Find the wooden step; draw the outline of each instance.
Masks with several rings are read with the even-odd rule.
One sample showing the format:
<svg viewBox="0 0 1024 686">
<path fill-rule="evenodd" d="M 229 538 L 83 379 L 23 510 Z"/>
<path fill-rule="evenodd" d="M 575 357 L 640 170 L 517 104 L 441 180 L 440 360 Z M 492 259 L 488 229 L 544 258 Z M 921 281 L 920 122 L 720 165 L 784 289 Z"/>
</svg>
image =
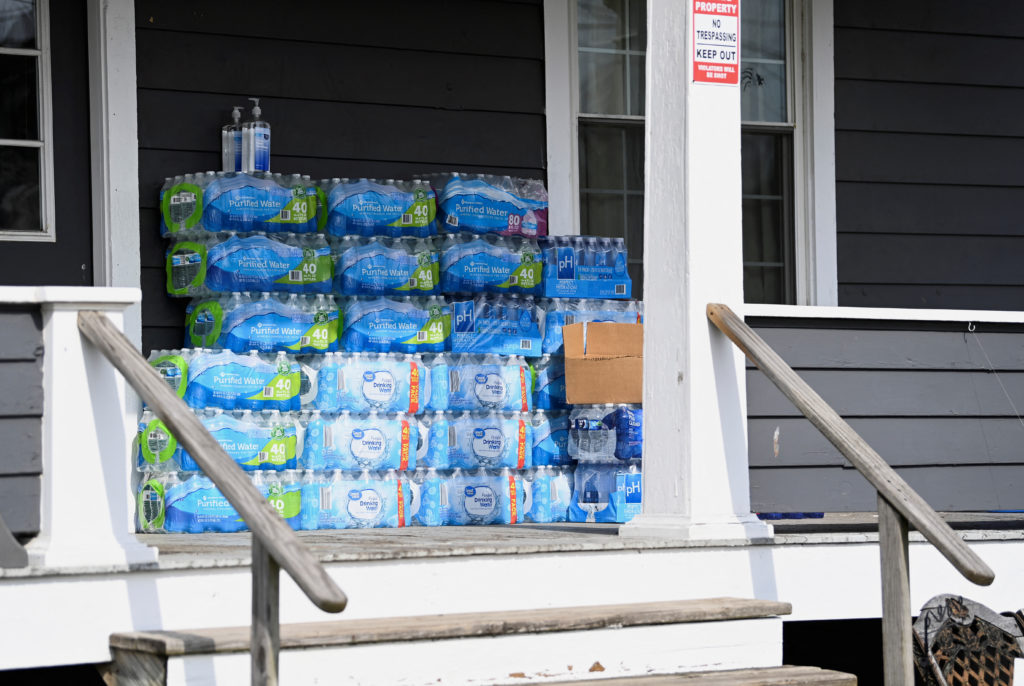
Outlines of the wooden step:
<svg viewBox="0 0 1024 686">
<path fill-rule="evenodd" d="M 593 676 L 600 670 L 613 677 L 717 668 L 735 668 L 777 665 L 781 660 L 781 616 L 792 611 L 789 603 L 733 598 L 707 599 L 494 612 L 346 620 L 281 626 L 281 683 L 301 683 L 311 674 L 342 669 L 350 683 L 457 683 L 464 678 L 480 683 L 521 683 Z M 234 627 L 191 631 L 125 632 L 110 636 L 114 670 L 119 685 L 189 683 L 201 672 L 216 683 L 243 683 L 248 674 L 249 627 Z M 375 672 L 384 659 L 386 675 Z"/>
<path fill-rule="evenodd" d="M 605 679 L 592 679 L 573 681 L 553 682 L 552 686 L 571 684 L 575 686 L 679 686 L 856 686 L 858 680 L 854 675 L 812 667 L 783 666 L 768 668 L 733 670 L 666 675 L 645 676 Z"/>
</svg>

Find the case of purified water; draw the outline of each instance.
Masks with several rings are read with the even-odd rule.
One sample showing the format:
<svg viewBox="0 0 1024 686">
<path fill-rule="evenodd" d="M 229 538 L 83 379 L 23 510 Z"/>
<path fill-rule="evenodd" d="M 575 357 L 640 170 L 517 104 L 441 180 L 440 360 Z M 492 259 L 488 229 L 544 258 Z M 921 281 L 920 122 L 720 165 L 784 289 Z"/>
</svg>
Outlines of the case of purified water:
<svg viewBox="0 0 1024 686">
<path fill-rule="evenodd" d="M 198 349 L 192 353 L 188 366 L 188 376 L 184 399 L 189 405 L 196 408 L 217 407 L 227 410 L 233 409 L 296 411 L 300 409 L 300 384 L 298 363 L 284 353 L 266 354 L 252 352 L 242 355 L 226 350 L 217 351 Z"/>
<path fill-rule="evenodd" d="M 436 196 L 429 183 L 423 180 L 404 181 L 392 179 L 334 179 L 320 183 L 327 197 L 328 215 L 326 229 L 333 236 L 352 235 L 398 237 L 404 236 L 423 237 L 435 234 Z"/>
<path fill-rule="evenodd" d="M 372 353 L 329 353 L 309 360 L 309 368 L 316 371 L 316 391 L 313 407 L 324 412 L 334 413 L 346 410 L 354 412 L 368 412 L 372 410 L 421 414 L 431 394 L 431 377 L 420 356 Z"/>
<path fill-rule="evenodd" d="M 506 237 L 490 234 L 481 236 L 467 233 L 446 235 L 441 244 L 440 267 L 442 293 L 482 293 L 539 295 L 543 293 L 542 285 L 543 269 L 540 250 L 536 240 L 516 237 Z"/>
<path fill-rule="evenodd" d="M 339 306 L 334 296 L 320 294 L 306 295 L 264 292 L 260 293 L 230 293 L 194 299 L 186 309 L 186 347 L 225 348 L 239 353 L 254 350 L 262 352 L 320 353 L 338 350 L 339 328 Z"/>
<path fill-rule="evenodd" d="M 442 297 L 348 297 L 343 310 L 342 344 L 345 350 L 355 352 L 391 352 L 406 353 L 429 352 L 436 353 L 446 350 L 451 332 L 451 308 Z"/>
<path fill-rule="evenodd" d="M 345 295 L 382 295 L 413 296 L 440 294 L 439 251 L 434 239 L 407 238 L 370 238 L 355 236 L 348 236 L 330 241 L 335 264 L 334 290 Z"/>
<path fill-rule="evenodd" d="M 213 408 L 196 411 L 199 420 L 232 459 L 245 471 L 268 470 L 280 471 L 296 469 L 299 465 L 298 456 L 302 454 L 303 429 L 295 413 L 270 410 L 255 413 L 250 410 L 225 411 Z M 199 471 L 200 467 L 186 448 L 182 447 L 179 461 L 182 471 Z"/>
<path fill-rule="evenodd" d="M 433 186 L 438 189 L 438 226 L 441 231 L 453 232 L 464 231 L 478 234 L 495 233 L 533 237 L 547 235 L 548 194 L 541 180 L 490 175 L 449 173 L 428 176 Z"/>
<path fill-rule="evenodd" d="M 495 355 L 443 354 L 425 360 L 429 366 L 432 383 L 430 402 L 431 409 L 460 411 L 483 410 L 516 411 L 528 412 L 533 409 L 533 383 L 532 372 L 524 358 L 518 356 L 500 357 Z"/>
<path fill-rule="evenodd" d="M 525 484 L 530 492 L 531 507 L 526 513 L 526 520 L 539 523 L 562 522 L 567 521 L 572 489 L 570 482 L 571 470 L 558 466 L 545 466 L 541 465 L 525 471 L 524 476 Z"/>
<path fill-rule="evenodd" d="M 511 469 L 493 470 L 480 469 L 471 471 L 456 469 L 452 475 L 449 488 L 449 525 L 462 525 L 514 524 L 522 521 L 529 508 L 529 494 L 519 473 Z"/>
<path fill-rule="evenodd" d="M 436 455 L 431 460 L 435 466 L 439 464 L 465 469 L 488 468 L 503 468 L 522 469 L 532 465 L 533 428 L 529 416 L 518 412 L 500 413 L 494 411 L 452 414 L 445 422 L 446 431 L 432 431 L 430 451 Z"/>
<path fill-rule="evenodd" d="M 303 459 L 303 464 L 307 469 L 378 470 L 410 470 L 416 468 L 420 426 L 414 418 L 403 413 L 382 413 L 374 411 L 366 413 L 353 413 L 345 411 L 333 418 L 314 413 L 305 428 Z"/>
</svg>

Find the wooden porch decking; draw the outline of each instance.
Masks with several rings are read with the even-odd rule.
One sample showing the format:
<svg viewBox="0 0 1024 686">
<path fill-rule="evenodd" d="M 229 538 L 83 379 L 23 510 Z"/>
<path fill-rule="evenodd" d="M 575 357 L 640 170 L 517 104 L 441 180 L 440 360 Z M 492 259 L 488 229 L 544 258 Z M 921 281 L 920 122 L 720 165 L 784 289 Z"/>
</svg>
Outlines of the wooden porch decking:
<svg viewBox="0 0 1024 686">
<path fill-rule="evenodd" d="M 648 550 L 749 545 L 739 541 L 688 541 L 619 537 L 617 524 L 557 523 L 475 527 L 409 527 L 398 529 L 331 530 L 297 532 L 322 562 L 368 561 L 491 555 Z M 250 563 L 251 539 L 249 533 L 229 534 L 141 534 L 139 540 L 160 550 L 159 567 L 165 569 L 240 566 Z M 877 540 L 877 513 L 828 513 L 821 519 L 773 520 L 776 536 L 773 542 L 750 544 L 764 545 L 860 543 Z M 1024 540 L 1024 513 L 943 513 L 943 518 L 955 529 L 963 531 L 966 540 Z"/>
</svg>

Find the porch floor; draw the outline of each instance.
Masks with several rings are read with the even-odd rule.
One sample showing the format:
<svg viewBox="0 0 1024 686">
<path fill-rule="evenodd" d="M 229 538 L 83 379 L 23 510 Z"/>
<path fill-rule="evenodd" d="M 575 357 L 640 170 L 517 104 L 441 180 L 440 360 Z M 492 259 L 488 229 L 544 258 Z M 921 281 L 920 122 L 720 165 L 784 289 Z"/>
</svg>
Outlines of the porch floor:
<svg viewBox="0 0 1024 686">
<path fill-rule="evenodd" d="M 775 541 L 755 543 L 710 540 L 694 541 L 653 538 L 626 538 L 618 536 L 619 524 L 520 524 L 512 526 L 455 527 L 348 530 L 297 532 L 321 562 L 342 562 L 466 556 L 645 550 L 753 545 L 793 545 L 877 542 L 877 513 L 828 513 L 823 519 L 774 520 Z M 146 534 L 137 536 L 143 543 L 159 548 L 159 569 L 203 568 L 245 566 L 250 564 L 251 534 Z M 1024 540 L 1024 513 L 943 513 L 943 518 L 967 540 Z M 919 533 L 911 531 L 911 541 L 923 540 Z"/>
</svg>

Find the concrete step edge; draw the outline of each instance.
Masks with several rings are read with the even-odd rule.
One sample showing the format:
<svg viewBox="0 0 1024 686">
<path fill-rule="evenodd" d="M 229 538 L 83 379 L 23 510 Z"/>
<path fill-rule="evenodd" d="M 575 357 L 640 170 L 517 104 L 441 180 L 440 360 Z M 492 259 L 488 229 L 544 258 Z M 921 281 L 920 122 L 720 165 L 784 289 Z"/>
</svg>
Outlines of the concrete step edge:
<svg viewBox="0 0 1024 686">
<path fill-rule="evenodd" d="M 348 620 L 281 625 L 281 649 L 337 646 L 389 642 L 451 639 L 467 637 L 590 630 L 617 627 L 723 621 L 774 617 L 791 613 L 791 604 L 775 601 L 724 597 L 718 598 L 577 607 Z M 110 638 L 111 648 L 168 656 L 248 651 L 250 644 L 250 627 L 227 627 L 186 631 L 146 631 L 115 633 Z"/>
<path fill-rule="evenodd" d="M 855 675 L 815 667 L 793 666 L 786 665 L 779 667 L 687 673 L 668 675 L 657 675 L 555 682 L 549 685 L 554 686 L 572 684 L 576 686 L 596 685 L 605 686 L 857 686 L 857 679 Z"/>
</svg>

